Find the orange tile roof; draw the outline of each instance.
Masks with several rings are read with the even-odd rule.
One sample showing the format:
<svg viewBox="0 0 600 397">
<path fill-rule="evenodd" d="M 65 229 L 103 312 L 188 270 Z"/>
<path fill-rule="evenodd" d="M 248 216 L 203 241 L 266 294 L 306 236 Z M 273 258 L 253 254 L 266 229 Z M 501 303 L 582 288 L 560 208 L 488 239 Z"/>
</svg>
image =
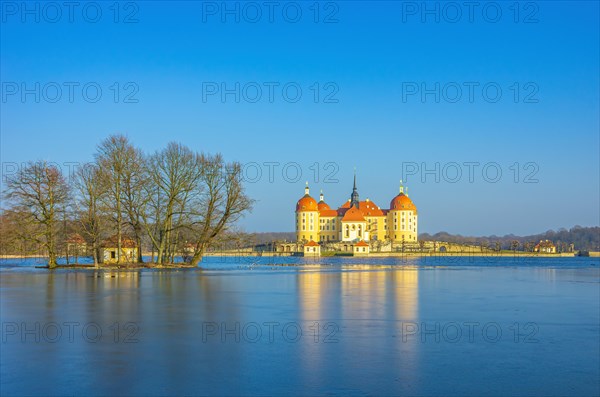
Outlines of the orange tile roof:
<svg viewBox="0 0 600 397">
<path fill-rule="evenodd" d="M 393 199 L 392 200 L 390 204 L 390 210 L 411 210 L 416 212 L 416 207 L 409 197 L 404 194 L 405 193 L 401 193 Z"/>
<path fill-rule="evenodd" d="M 364 216 L 382 216 L 384 215 L 380 208 L 373 202 L 371 201 L 361 201 L 359 204 L 359 208 L 362 212 Z"/>
<path fill-rule="evenodd" d="M 338 212 L 335 210 L 327 209 L 329 210 L 321 210 L 319 215 L 321 216 L 319 217 L 336 217 L 338 216 Z"/>
<path fill-rule="evenodd" d="M 320 245 L 312 240 L 306 244 L 305 245 L 305 246 L 314 247 L 318 246 Z"/>
<path fill-rule="evenodd" d="M 364 222 L 365 220 L 362 211 L 355 207 L 352 207 L 346 211 L 342 219 L 342 222 Z"/>
<path fill-rule="evenodd" d="M 103 241 L 102 246 L 104 248 L 117 248 L 118 246 L 118 237 L 116 234 Z M 121 239 L 121 248 L 136 248 L 137 246 L 136 241 L 126 236 L 122 236 Z"/>
<path fill-rule="evenodd" d="M 314 199 L 309 195 L 304 195 L 297 203 L 296 208 L 296 212 L 303 211 L 318 211 L 318 206 L 316 200 Z"/>
<path fill-rule="evenodd" d="M 350 200 L 347 200 L 341 207 L 340 205 L 340 209 L 349 209 L 350 207 Z"/>
<path fill-rule="evenodd" d="M 329 210 L 331 209 L 330 206 L 323 201 L 319 201 L 318 206 L 318 210 L 321 211 L 325 210 Z"/>
<path fill-rule="evenodd" d="M 362 247 L 368 247 L 369 245 L 369 244 L 362 240 L 360 241 L 359 242 L 355 244 L 355 246 Z"/>
</svg>

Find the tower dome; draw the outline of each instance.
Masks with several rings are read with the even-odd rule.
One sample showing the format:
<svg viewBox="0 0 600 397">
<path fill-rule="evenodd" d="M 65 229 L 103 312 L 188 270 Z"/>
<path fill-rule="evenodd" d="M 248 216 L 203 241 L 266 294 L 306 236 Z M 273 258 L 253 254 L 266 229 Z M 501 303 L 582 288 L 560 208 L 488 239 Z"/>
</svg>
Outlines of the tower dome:
<svg viewBox="0 0 600 397">
<path fill-rule="evenodd" d="M 401 180 L 400 190 L 399 194 L 393 198 L 390 204 L 390 211 L 399 210 L 411 210 L 415 212 L 417 211 L 416 207 L 412 201 L 404 191 L 404 187 Z"/>
<path fill-rule="evenodd" d="M 318 205 L 315 199 L 310 196 L 309 192 L 308 181 L 305 188 L 305 194 L 297 203 L 296 208 L 296 212 L 307 211 L 318 211 L 319 209 Z"/>
<path fill-rule="evenodd" d="M 390 210 L 409 210 L 416 211 L 416 207 L 410 198 L 403 193 L 400 193 L 400 194 L 393 198 L 390 204 Z"/>
<path fill-rule="evenodd" d="M 322 190 L 320 196 L 320 200 L 318 203 L 318 210 L 321 211 L 326 211 L 331 210 L 330 206 L 324 201 L 324 196 Z"/>
</svg>

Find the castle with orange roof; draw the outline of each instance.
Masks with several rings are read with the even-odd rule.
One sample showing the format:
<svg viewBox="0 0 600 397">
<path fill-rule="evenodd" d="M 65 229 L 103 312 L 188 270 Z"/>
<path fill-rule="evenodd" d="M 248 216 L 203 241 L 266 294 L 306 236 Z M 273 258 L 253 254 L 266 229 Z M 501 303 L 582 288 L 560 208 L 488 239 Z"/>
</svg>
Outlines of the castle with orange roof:
<svg viewBox="0 0 600 397">
<path fill-rule="evenodd" d="M 355 174 L 353 190 L 349 199 L 336 210 L 331 208 L 324 200 L 323 192 L 321 192 L 319 203 L 311 196 L 307 182 L 304 196 L 298 200 L 296 207 L 296 234 L 298 242 L 308 242 L 312 241 L 324 243 L 330 242 L 387 241 L 394 243 L 409 242 L 413 243 L 417 242 L 418 230 L 418 219 L 417 208 L 409 197 L 401 182 L 399 194 L 392 199 L 389 209 L 382 209 L 372 201 L 368 199 L 360 201 L 356 183 L 356 176 Z"/>
</svg>

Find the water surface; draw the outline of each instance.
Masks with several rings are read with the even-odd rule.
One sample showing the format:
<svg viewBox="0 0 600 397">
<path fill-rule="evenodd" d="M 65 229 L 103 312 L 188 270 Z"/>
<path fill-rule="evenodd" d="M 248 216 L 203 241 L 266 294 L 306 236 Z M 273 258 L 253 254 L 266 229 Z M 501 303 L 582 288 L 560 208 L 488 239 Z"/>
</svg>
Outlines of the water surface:
<svg viewBox="0 0 600 397">
<path fill-rule="evenodd" d="M 50 271 L 34 268 L 34 261 L 0 261 L 0 314 L 2 325 L 0 372 L 1 395 L 163 395 L 167 394 L 256 395 L 288 394 L 298 395 L 600 395 L 600 273 L 597 258 L 367 258 L 320 258 L 257 258 L 207 258 L 200 269 L 168 271 L 151 270 L 118 272 L 65 269 Z"/>
</svg>

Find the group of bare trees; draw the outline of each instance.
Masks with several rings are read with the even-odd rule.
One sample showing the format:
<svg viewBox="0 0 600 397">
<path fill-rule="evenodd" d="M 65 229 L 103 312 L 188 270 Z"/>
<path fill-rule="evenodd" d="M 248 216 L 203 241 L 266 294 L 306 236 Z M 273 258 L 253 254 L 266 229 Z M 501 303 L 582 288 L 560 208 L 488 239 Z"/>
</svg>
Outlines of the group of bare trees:
<svg viewBox="0 0 600 397">
<path fill-rule="evenodd" d="M 252 201 L 245 193 L 242 181 L 242 170 L 239 163 L 226 163 L 222 156 L 199 153 L 179 143 L 171 143 L 165 148 L 152 154 L 145 154 L 122 135 L 112 135 L 97 145 L 94 162 L 80 166 L 71 177 L 65 176 L 57 166 L 44 162 L 30 162 L 13 175 L 7 176 L 5 198 L 8 205 L 1 213 L 2 240 L 19 240 L 23 244 L 36 244 L 44 249 L 49 259 L 49 267 L 55 267 L 59 252 L 57 247 L 67 239 L 66 225 L 85 238 L 95 264 L 101 261 L 100 249 L 104 240 L 113 236 L 117 244 L 117 263 L 122 263 L 122 243 L 125 238 L 134 240 L 138 248 L 137 261 L 141 263 L 143 242 L 148 240 L 152 255 L 152 261 L 156 263 L 169 263 L 184 252 L 193 265 L 197 265 L 208 248 L 226 234 L 240 217 L 252 208 Z"/>
</svg>

